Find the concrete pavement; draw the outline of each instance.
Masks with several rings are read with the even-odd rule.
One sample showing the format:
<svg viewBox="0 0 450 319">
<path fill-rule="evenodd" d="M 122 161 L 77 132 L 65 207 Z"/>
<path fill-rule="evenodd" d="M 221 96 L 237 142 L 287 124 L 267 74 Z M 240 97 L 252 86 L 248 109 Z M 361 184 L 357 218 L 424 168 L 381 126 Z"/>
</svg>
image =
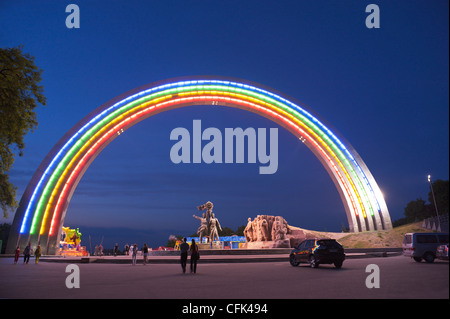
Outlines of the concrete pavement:
<svg viewBox="0 0 450 319">
<path fill-rule="evenodd" d="M 291 249 L 275 249 L 270 250 L 201 250 L 201 263 L 242 263 L 265 262 L 283 262 L 288 260 Z M 106 263 L 127 264 L 131 263 L 131 256 L 119 255 L 117 256 L 107 256 L 71 257 L 49 256 L 40 257 L 42 262 L 84 263 Z M 399 256 L 402 252 L 401 248 L 376 248 L 374 249 L 346 249 L 346 259 Z M 179 251 L 152 251 L 148 257 L 149 264 L 179 264 Z M 137 263 L 143 263 L 143 257 L 138 255 Z"/>
<path fill-rule="evenodd" d="M 94 263 L 86 264 L 78 264 L 80 277 L 80 288 L 67 288 L 66 281 L 71 273 L 66 271 L 67 263 L 41 262 L 34 264 L 33 258 L 27 266 L 20 260 L 18 264 L 14 265 L 11 258 L 0 258 L 0 298 L 38 298 L 63 299 L 67 298 L 158 299 L 227 299 L 234 301 L 245 299 L 308 299 L 341 298 L 345 299 L 362 298 L 401 298 L 449 298 L 449 262 L 437 261 L 433 264 L 417 263 L 403 256 L 394 256 L 387 258 L 359 258 L 346 260 L 341 270 L 329 265 L 322 265 L 315 270 L 307 266 L 292 267 L 287 260 L 279 262 L 227 263 L 207 263 L 199 262 L 197 274 L 190 274 L 188 265 L 188 273 L 182 274 L 180 264 L 154 264 L 144 265 Z M 370 264 L 377 264 L 380 269 L 381 287 L 377 289 L 368 289 L 365 284 L 368 274 L 365 267 Z"/>
</svg>

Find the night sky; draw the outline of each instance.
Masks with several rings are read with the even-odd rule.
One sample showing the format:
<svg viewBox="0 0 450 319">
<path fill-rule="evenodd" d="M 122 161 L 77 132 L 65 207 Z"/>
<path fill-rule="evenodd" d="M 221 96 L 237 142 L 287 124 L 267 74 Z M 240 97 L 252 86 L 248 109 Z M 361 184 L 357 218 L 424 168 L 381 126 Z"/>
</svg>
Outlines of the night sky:
<svg viewBox="0 0 450 319">
<path fill-rule="evenodd" d="M 23 46 L 23 51 L 35 56 L 35 63 L 44 70 L 42 82 L 48 105 L 37 108 L 39 127 L 26 136 L 24 157 L 17 157 L 10 176 L 17 189 L 18 201 L 39 164 L 57 141 L 73 126 L 95 108 L 129 90 L 156 81 L 180 76 L 207 75 L 229 76 L 249 80 L 271 87 L 300 101 L 319 114 L 348 140 L 362 157 L 384 194 L 393 221 L 403 217 L 403 209 L 409 201 L 419 198 L 427 199 L 429 190 L 427 175 L 431 174 L 433 180 L 449 178 L 449 1 L 305 1 L 216 1 L 157 0 L 141 1 L 1 1 L 0 6 L 0 47 Z M 235 229 L 258 214 L 281 215 L 292 225 L 313 230 L 340 231 L 343 224 L 348 225 L 344 207 L 329 175 L 312 152 L 290 133 L 269 120 L 245 111 L 223 107 L 192 106 L 158 114 L 134 126 L 112 142 L 90 166 L 77 188 L 68 209 L 65 225 L 79 228 L 83 234 L 82 243 L 88 245 L 87 236 L 91 236 L 93 245 L 104 238 L 104 246 L 137 242 L 140 247 L 145 241 L 152 247 L 164 245 L 171 234 L 190 236 L 197 230 L 198 222 L 191 214 L 199 215 L 196 206 L 212 200 L 214 212 L 222 225 Z M 173 128 L 183 127 L 192 132 L 192 122 L 200 118 L 203 127 L 230 128 L 279 128 L 278 172 L 272 175 L 258 175 L 259 164 L 173 164 L 168 153 L 175 142 L 168 139 Z M 367 29 L 365 8 L 372 2 L 380 7 L 380 29 Z M 76 3 L 80 9 L 80 29 L 66 28 L 66 5 Z M 14 213 L 10 215 L 4 222 L 12 222 Z"/>
</svg>

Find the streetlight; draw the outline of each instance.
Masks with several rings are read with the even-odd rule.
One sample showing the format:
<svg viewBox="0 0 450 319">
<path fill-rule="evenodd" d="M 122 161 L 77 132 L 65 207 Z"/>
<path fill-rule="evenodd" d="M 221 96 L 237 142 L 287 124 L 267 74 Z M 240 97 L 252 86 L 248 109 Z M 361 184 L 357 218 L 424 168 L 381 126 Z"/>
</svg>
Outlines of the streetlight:
<svg viewBox="0 0 450 319">
<path fill-rule="evenodd" d="M 438 210 L 436 202 L 434 193 L 431 179 L 431 175 L 428 175 L 428 182 L 430 183 L 430 187 L 434 203 L 436 213 L 439 227 L 440 230 L 440 222 L 439 217 Z"/>
</svg>

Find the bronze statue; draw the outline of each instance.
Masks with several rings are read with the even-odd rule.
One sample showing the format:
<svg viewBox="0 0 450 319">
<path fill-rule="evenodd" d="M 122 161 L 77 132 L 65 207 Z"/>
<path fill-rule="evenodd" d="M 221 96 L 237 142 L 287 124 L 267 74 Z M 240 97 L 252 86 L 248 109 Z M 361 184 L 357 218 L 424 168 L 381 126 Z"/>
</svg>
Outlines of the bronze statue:
<svg viewBox="0 0 450 319">
<path fill-rule="evenodd" d="M 214 213 L 212 213 L 210 221 L 210 242 L 212 242 L 216 239 L 218 241 L 220 241 L 218 233 L 217 227 L 222 231 L 221 225 L 220 224 L 217 218 L 216 219 Z"/>
<path fill-rule="evenodd" d="M 202 241 L 202 237 L 208 237 L 211 244 L 215 240 L 220 242 L 218 231 L 218 229 L 222 230 L 221 226 L 218 220 L 212 212 L 213 208 L 213 203 L 209 201 L 204 204 L 197 207 L 199 211 L 203 210 L 207 210 L 203 214 L 203 218 L 198 217 L 194 215 L 193 216 L 201 221 L 201 224 L 197 231 L 199 235 L 199 240 L 201 244 Z"/>
<path fill-rule="evenodd" d="M 204 235 L 208 236 L 208 222 L 206 218 L 205 217 L 205 213 L 203 213 L 201 218 L 195 215 L 192 216 L 200 221 L 201 223 L 199 229 L 198 227 L 197 233 L 199 236 L 199 243 L 202 243 L 203 234 Z"/>
<path fill-rule="evenodd" d="M 208 202 L 204 204 L 197 207 L 199 211 L 207 209 L 206 210 L 206 218 L 208 226 L 209 226 L 209 220 L 210 222 L 213 206 L 213 205 L 209 200 Z"/>
</svg>

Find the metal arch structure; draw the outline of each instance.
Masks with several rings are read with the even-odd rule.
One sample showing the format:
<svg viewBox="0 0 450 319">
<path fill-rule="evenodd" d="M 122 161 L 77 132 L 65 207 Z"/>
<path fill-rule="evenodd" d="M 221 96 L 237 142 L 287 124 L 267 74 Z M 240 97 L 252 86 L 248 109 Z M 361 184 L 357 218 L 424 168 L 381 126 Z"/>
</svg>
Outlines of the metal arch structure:
<svg viewBox="0 0 450 319">
<path fill-rule="evenodd" d="M 59 245 L 60 234 L 71 198 L 84 173 L 100 152 L 123 131 L 151 116 L 164 111 L 191 105 L 222 105 L 246 110 L 268 118 L 285 128 L 301 140 L 319 159 L 335 184 L 345 208 L 350 229 L 354 232 L 391 229 L 392 225 L 387 206 L 378 185 L 362 159 L 348 141 L 309 108 L 292 98 L 260 84 L 240 79 L 211 76 L 194 76 L 155 82 L 135 89 L 125 93 L 97 108 L 75 125 L 61 138 L 44 159 L 34 174 L 22 197 L 15 215 L 7 246 L 7 253 L 13 253 L 18 245 L 22 249 L 28 242 L 34 246 L 40 243 L 48 254 L 55 254 Z"/>
</svg>

